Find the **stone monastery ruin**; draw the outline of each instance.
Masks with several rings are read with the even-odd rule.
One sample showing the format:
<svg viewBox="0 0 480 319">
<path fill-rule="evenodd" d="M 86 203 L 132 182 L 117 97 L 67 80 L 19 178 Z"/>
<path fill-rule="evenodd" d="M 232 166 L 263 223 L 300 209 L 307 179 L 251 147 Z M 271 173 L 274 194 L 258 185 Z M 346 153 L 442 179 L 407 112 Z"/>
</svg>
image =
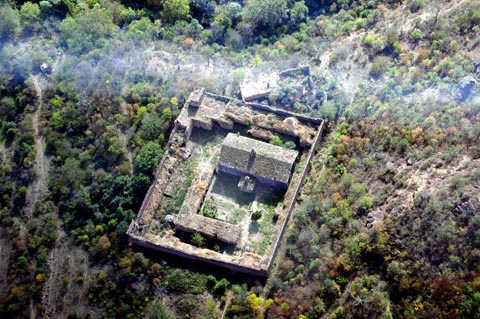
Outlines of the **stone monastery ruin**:
<svg viewBox="0 0 480 319">
<path fill-rule="evenodd" d="M 197 259 L 234 270 L 264 276 L 268 274 L 282 236 L 308 169 L 309 163 L 320 140 L 324 124 L 323 120 L 289 112 L 271 107 L 208 93 L 201 88 L 191 93 L 176 122 L 170 136 L 165 154 L 160 163 L 154 181 L 147 194 L 136 219 L 132 221 L 127 232 L 133 244 L 192 259 Z M 285 145 L 279 146 L 269 143 L 274 138 L 280 139 Z"/>
</svg>

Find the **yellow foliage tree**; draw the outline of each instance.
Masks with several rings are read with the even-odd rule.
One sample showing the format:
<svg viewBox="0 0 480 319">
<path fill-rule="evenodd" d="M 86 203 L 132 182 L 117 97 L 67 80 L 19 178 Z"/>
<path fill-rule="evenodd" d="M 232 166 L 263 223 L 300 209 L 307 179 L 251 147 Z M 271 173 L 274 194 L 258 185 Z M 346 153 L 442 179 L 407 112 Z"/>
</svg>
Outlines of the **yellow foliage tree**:
<svg viewBox="0 0 480 319">
<path fill-rule="evenodd" d="M 253 293 L 249 295 L 245 299 L 247 307 L 248 306 L 250 310 L 256 314 L 259 314 L 261 311 L 264 304 L 264 299 L 260 297 L 259 297 L 255 294 Z"/>
<path fill-rule="evenodd" d="M 45 275 L 42 273 L 38 273 L 40 274 L 37 274 L 35 278 L 36 282 L 44 282 L 45 279 Z"/>
</svg>

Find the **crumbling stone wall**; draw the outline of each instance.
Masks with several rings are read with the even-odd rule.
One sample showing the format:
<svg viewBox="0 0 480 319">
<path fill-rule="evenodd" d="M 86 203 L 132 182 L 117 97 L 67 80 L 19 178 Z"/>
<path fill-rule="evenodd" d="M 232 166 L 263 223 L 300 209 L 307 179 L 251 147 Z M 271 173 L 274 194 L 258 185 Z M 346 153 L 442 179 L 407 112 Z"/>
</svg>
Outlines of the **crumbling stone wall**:
<svg viewBox="0 0 480 319">
<path fill-rule="evenodd" d="M 308 166 L 321 139 L 324 123 L 321 119 L 317 119 L 264 105 L 249 103 L 247 105 L 236 99 L 213 95 L 205 92 L 203 98 L 199 100 L 198 107 L 189 107 L 189 103 L 185 104 L 181 114 L 177 119 L 167 145 L 167 152 L 160 162 L 153 184 L 149 189 L 136 219 L 131 223 L 127 233 L 134 244 L 192 259 L 196 259 L 237 271 L 257 275 L 266 276 L 271 268 L 281 240 L 308 170 Z M 290 117 L 300 120 L 304 137 L 309 139 L 302 147 L 310 146 L 309 154 L 302 156 L 304 165 L 300 174 L 296 173 L 295 178 L 287 192 L 286 199 L 288 206 L 282 213 L 280 217 L 281 224 L 275 226 L 276 236 L 275 242 L 268 248 L 268 255 L 261 256 L 244 251 L 237 251 L 233 254 L 221 254 L 205 248 L 196 247 L 182 241 L 171 233 L 161 234 L 149 231 L 156 210 L 162 202 L 166 188 L 174 172 L 186 149 L 184 145 L 189 139 L 195 123 L 191 119 L 196 115 L 209 121 L 208 128 L 214 122 L 225 128 L 233 128 L 234 123 L 239 123 L 245 118 L 245 125 L 268 131 L 289 135 L 281 125 L 285 123 L 285 128 L 292 127 L 294 131 L 295 122 L 288 122 Z M 223 227 L 220 222 L 211 224 L 207 223 L 199 226 L 209 226 L 213 235 L 220 239 L 219 232 Z M 256 124 L 248 121 L 254 116 L 257 120 L 264 118 L 263 122 Z M 204 197 L 200 194 L 194 202 L 201 203 Z M 196 214 L 194 219 L 204 219 L 204 217 Z M 192 223 L 184 223 L 187 231 Z M 298 132 L 289 132 L 295 136 L 299 136 Z M 194 210 L 197 214 L 199 209 L 195 204 Z M 232 113 L 231 117 L 226 116 L 228 112 Z M 206 181 L 207 186 L 211 181 Z M 187 200 L 184 204 L 189 205 Z"/>
<path fill-rule="evenodd" d="M 311 74 L 311 69 L 309 65 L 305 66 L 289 69 L 283 71 L 279 73 L 279 77 L 283 79 L 284 78 L 288 77 L 292 77 L 300 73 L 301 74 L 302 74 L 305 76 L 310 76 Z"/>
<path fill-rule="evenodd" d="M 325 123 L 326 122 L 322 121 L 317 132 L 316 136 L 307 156 L 306 163 L 300 176 L 299 181 L 294 191 L 294 193 L 288 206 L 288 207 L 285 219 L 283 221 L 280 231 L 278 235 L 271 253 L 269 257 L 268 266 L 268 270 L 269 272 L 273 264 L 273 261 L 278 251 L 280 243 L 286 229 L 286 226 L 292 213 L 298 197 L 301 188 L 308 173 L 310 163 L 321 140 L 322 135 L 324 128 Z"/>
</svg>

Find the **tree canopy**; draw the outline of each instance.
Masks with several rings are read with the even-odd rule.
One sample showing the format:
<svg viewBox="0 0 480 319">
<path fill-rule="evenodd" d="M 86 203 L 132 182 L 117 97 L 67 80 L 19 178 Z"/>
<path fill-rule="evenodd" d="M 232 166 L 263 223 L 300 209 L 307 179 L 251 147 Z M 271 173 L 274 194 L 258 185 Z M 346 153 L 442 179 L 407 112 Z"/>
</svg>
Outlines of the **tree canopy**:
<svg viewBox="0 0 480 319">
<path fill-rule="evenodd" d="M 5 5 L 0 6 L 0 40 L 9 38 L 15 36 L 20 30 L 20 15 L 18 11 L 7 4 L 3 4 Z"/>
<path fill-rule="evenodd" d="M 104 9 L 87 9 L 78 14 L 73 17 L 67 17 L 61 22 L 59 27 L 61 32 L 60 37 L 62 44 L 75 53 L 84 54 L 94 49 L 104 47 L 107 43 L 107 39 L 119 28 L 113 23 L 113 19 L 110 13 Z"/>
<path fill-rule="evenodd" d="M 189 16 L 190 10 L 189 0 L 165 0 L 163 4 L 163 8 L 162 15 L 165 20 L 171 23 L 178 21 L 184 21 L 188 20 Z"/>
<path fill-rule="evenodd" d="M 40 6 L 36 3 L 29 2 L 25 2 L 21 7 L 20 12 L 21 21 L 23 25 L 30 29 L 33 28 L 33 24 L 39 21 L 41 17 L 41 13 Z"/>
<path fill-rule="evenodd" d="M 243 16 L 246 21 L 251 23 L 259 29 L 269 30 L 281 26 L 286 23 L 289 23 L 295 25 L 305 20 L 308 13 L 308 9 L 303 1 L 279 0 L 249 0 L 243 11 Z"/>
</svg>

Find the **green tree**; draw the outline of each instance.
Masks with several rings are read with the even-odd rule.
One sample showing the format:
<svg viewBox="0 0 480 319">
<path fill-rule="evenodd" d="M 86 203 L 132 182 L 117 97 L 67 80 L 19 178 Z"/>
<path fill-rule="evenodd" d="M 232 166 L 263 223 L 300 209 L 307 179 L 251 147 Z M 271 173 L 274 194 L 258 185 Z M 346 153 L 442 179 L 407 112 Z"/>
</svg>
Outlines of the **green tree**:
<svg viewBox="0 0 480 319">
<path fill-rule="evenodd" d="M 169 124 L 164 121 L 158 116 L 154 114 L 146 114 L 143 119 L 141 123 L 141 127 L 138 132 L 142 138 L 147 141 L 150 141 L 159 139 L 163 142 L 163 132 L 165 132 Z"/>
<path fill-rule="evenodd" d="M 165 0 L 163 9 L 162 14 L 163 18 L 170 23 L 174 23 L 177 21 L 184 21 L 188 20 L 189 16 L 190 10 L 189 0 Z"/>
<path fill-rule="evenodd" d="M 269 27 L 273 28 L 281 24 L 288 16 L 288 0 L 250 0 L 245 7 L 243 13 L 244 19 L 249 22 L 258 27 Z"/>
<path fill-rule="evenodd" d="M 83 185 L 84 180 L 86 176 L 85 171 L 81 166 L 80 160 L 71 157 L 66 159 L 65 163 L 60 167 L 57 168 L 53 174 L 52 181 L 54 192 L 61 192 L 66 194 L 72 191 L 77 190 Z"/>
<path fill-rule="evenodd" d="M 13 37 L 19 33 L 20 29 L 20 16 L 18 11 L 7 4 L 0 6 L 0 39 L 5 39 Z"/>
<path fill-rule="evenodd" d="M 367 195 L 364 195 L 359 201 L 358 206 L 359 212 L 363 213 L 368 211 L 373 205 L 373 202 L 371 198 Z"/>
<path fill-rule="evenodd" d="M 21 256 L 17 258 L 17 266 L 21 268 L 25 268 L 28 262 L 27 258 L 23 256 Z"/>
<path fill-rule="evenodd" d="M 63 112 L 57 111 L 59 112 L 56 112 L 52 113 L 52 117 L 50 123 L 53 128 L 57 129 L 57 130 L 62 128 L 65 124 L 65 120 Z"/>
<path fill-rule="evenodd" d="M 308 7 L 305 5 L 304 1 L 296 1 L 290 11 L 289 18 L 289 22 L 291 25 L 295 25 L 306 20 L 308 13 Z"/>
<path fill-rule="evenodd" d="M 30 2 L 26 2 L 21 6 L 20 11 L 20 15 L 21 21 L 24 26 L 29 29 L 34 29 L 35 27 L 35 23 L 36 23 L 40 20 L 41 14 L 40 6 L 38 4 Z"/>
<path fill-rule="evenodd" d="M 166 270 L 164 281 L 165 286 L 169 289 L 173 291 L 177 291 L 192 294 L 200 294 L 204 293 L 207 288 L 207 276 L 203 274 L 186 270 L 179 268 L 171 268 Z"/>
<path fill-rule="evenodd" d="M 154 39 L 160 32 L 161 28 L 159 19 L 153 23 L 148 17 L 142 17 L 141 19 L 132 21 L 128 26 L 128 31 L 138 37 L 143 37 L 147 39 Z"/>
<path fill-rule="evenodd" d="M 0 100 L 0 117 L 5 120 L 11 121 L 14 120 L 16 111 L 16 107 L 14 98 L 10 97 L 5 97 Z"/>
<path fill-rule="evenodd" d="M 277 27 L 281 26 L 287 22 L 292 26 L 295 26 L 306 19 L 308 12 L 308 8 L 303 1 L 273 0 L 249 0 L 243 11 L 243 16 L 245 21 L 259 28 L 275 29 Z"/>
<path fill-rule="evenodd" d="M 160 145 L 158 143 L 151 141 L 144 145 L 135 159 L 135 167 L 138 172 L 148 175 L 152 174 L 157 167 L 159 159 L 162 154 L 162 150 Z"/>
<path fill-rule="evenodd" d="M 113 22 L 113 18 L 106 10 L 100 9 L 88 9 L 73 17 L 66 17 L 60 24 L 60 39 L 63 45 L 75 53 L 84 54 L 96 48 L 100 48 L 106 45 L 108 39 L 118 27 Z"/>
</svg>

